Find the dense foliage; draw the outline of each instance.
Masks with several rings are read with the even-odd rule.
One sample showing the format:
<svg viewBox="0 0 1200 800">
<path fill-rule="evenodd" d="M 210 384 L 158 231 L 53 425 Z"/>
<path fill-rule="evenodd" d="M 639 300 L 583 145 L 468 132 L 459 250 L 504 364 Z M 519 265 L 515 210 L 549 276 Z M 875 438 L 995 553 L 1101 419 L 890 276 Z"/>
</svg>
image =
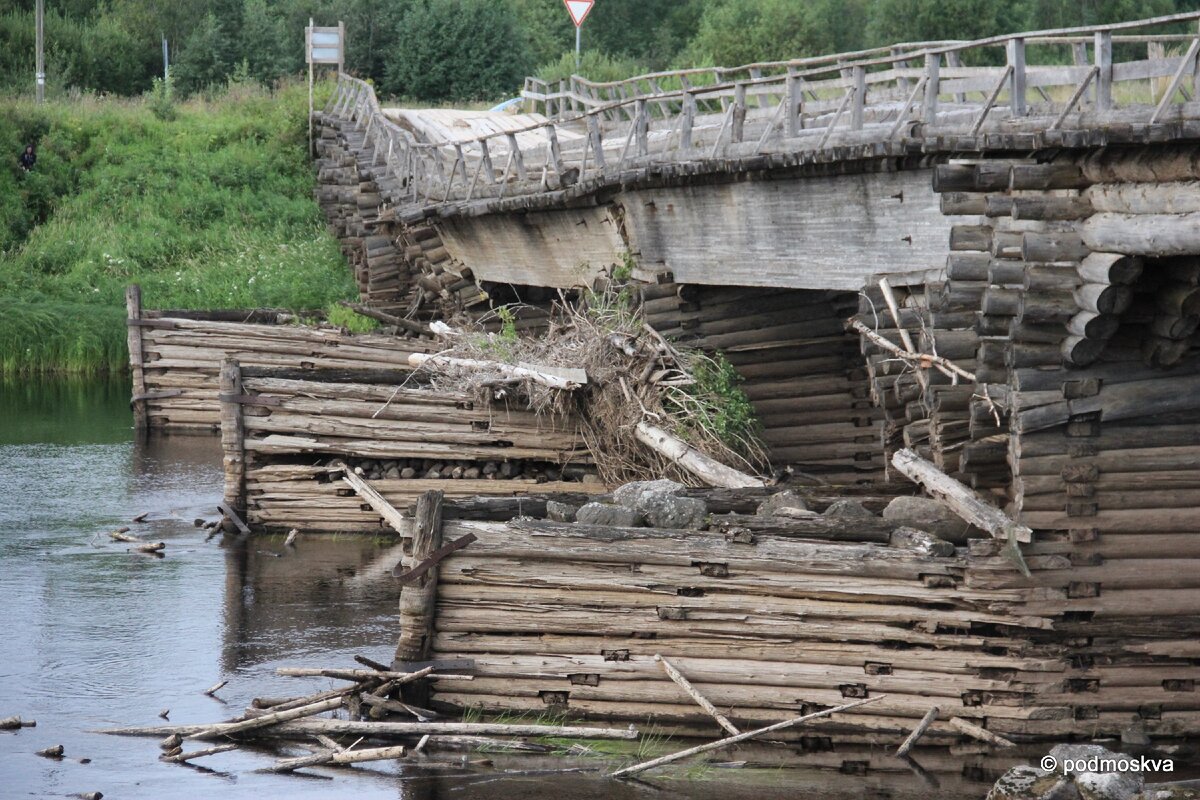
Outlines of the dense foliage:
<svg viewBox="0 0 1200 800">
<path fill-rule="evenodd" d="M 39 369 L 99 370 L 124 363 L 124 286 L 140 282 L 148 307 L 221 308 L 280 306 L 301 309 L 326 308 L 336 299 L 355 296 L 354 284 L 335 240 L 326 232 L 312 196 L 314 177 L 305 153 L 307 96 L 303 86 L 290 85 L 272 94 L 250 82 L 234 83 L 215 96 L 174 105 L 167 121 L 152 102 L 90 99 L 36 106 L 27 101 L 6 101 L 0 114 L 0 149 L 14 155 L 0 172 L 0 372 Z M 37 167 L 30 173 L 17 169 L 15 159 L 24 141 L 39 141 Z"/>
<path fill-rule="evenodd" d="M 503 98 L 518 91 L 522 74 L 534 70 L 554 78 L 572 69 L 573 28 L 560 0 L 100 0 L 60 0 L 49 4 L 46 26 L 49 78 L 52 90 L 72 87 L 122 94 L 145 93 L 162 70 L 160 41 L 166 35 L 172 49 L 177 87 L 185 96 L 218 84 L 238 73 L 266 82 L 303 70 L 302 32 L 310 17 L 320 26 L 344 22 L 348 33 L 348 70 L 373 79 L 385 93 L 425 101 Z M 906 41 L 980 37 L 1012 31 L 1118 21 L 1197 9 L 1198 0 L 810 0 L 598 0 L 582 32 L 587 59 L 581 72 L 599 78 L 612 76 L 604 68 L 619 65 L 622 74 L 678 66 L 745 63 L 835 52 Z M 0 88 L 30 88 L 33 68 L 33 0 L 0 0 Z"/>
</svg>

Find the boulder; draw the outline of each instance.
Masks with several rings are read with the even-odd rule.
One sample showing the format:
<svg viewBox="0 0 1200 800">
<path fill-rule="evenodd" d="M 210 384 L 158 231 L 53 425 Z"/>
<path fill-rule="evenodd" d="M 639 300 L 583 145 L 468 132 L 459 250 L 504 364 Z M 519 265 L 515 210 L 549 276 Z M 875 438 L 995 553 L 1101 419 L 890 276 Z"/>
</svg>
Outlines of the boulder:
<svg viewBox="0 0 1200 800">
<path fill-rule="evenodd" d="M 577 506 L 553 500 L 547 500 L 546 507 L 547 518 L 553 521 L 566 523 L 575 522 L 579 506 Z"/>
<path fill-rule="evenodd" d="M 777 515 L 780 509 L 788 509 L 796 511 L 809 511 L 808 507 L 804 499 L 791 489 L 775 493 L 761 502 L 757 509 L 757 514 L 761 516 L 772 516 Z"/>
<path fill-rule="evenodd" d="M 1009 770 L 996 782 L 986 796 L 986 800 L 1080 800 L 1080 796 L 1071 779 L 1063 775 L 1045 774 L 1042 770 L 1026 765 L 1020 765 Z"/>
<path fill-rule="evenodd" d="M 893 499 L 884 510 L 882 514 L 884 519 L 898 522 L 904 525 L 926 531 L 938 537 L 957 544 L 964 544 L 969 536 L 977 530 L 940 501 L 923 497 L 901 496 Z M 984 535 L 980 532 L 975 535 Z"/>
<path fill-rule="evenodd" d="M 579 508 L 575 516 L 576 523 L 612 527 L 637 527 L 643 525 L 644 517 L 639 511 L 620 505 L 596 502 L 590 502 Z"/>
<path fill-rule="evenodd" d="M 902 526 L 894 530 L 890 537 L 890 546 L 911 550 L 925 556 L 949 557 L 955 555 L 955 546 L 949 542 L 934 536 L 925 531 L 906 526 Z"/>
<path fill-rule="evenodd" d="M 1048 758 L 1038 767 L 1022 765 L 1009 770 L 993 787 L 986 800 L 1145 800 L 1154 794 L 1154 790 L 1145 790 L 1144 778 L 1138 771 L 1108 771 L 1118 762 L 1129 758 L 1098 745 L 1076 744 L 1061 744 L 1051 749 Z M 1044 768 L 1050 759 L 1056 766 L 1049 770 Z"/>
<path fill-rule="evenodd" d="M 683 529 L 699 529 L 706 523 L 707 507 L 703 500 L 679 495 L 686 488 L 681 484 L 667 480 L 626 483 L 614 491 L 613 497 L 615 502 L 644 516 L 647 524 L 656 528 Z"/>
<path fill-rule="evenodd" d="M 851 498 L 842 498 L 835 501 L 828 506 L 823 513 L 823 516 L 832 517 L 875 518 L 876 515 L 869 510 L 858 500 Z"/>
</svg>

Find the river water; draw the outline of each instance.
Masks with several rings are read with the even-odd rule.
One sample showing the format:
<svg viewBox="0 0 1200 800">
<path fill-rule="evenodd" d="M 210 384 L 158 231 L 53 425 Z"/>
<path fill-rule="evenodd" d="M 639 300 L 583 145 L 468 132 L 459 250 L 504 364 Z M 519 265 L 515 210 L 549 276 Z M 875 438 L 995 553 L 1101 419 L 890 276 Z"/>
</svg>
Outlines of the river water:
<svg viewBox="0 0 1200 800">
<path fill-rule="evenodd" d="M 215 722 L 237 715 L 256 695 L 288 696 L 330 689 L 334 681 L 279 678 L 273 673 L 278 666 L 350 666 L 355 653 L 388 662 L 394 638 L 397 590 L 387 575 L 395 557 L 388 543 L 364 537 L 305 537 L 291 549 L 280 538 L 256 537 L 242 544 L 206 536 L 193 520 L 213 518 L 221 492 L 220 452 L 216 436 L 166 436 L 134 441 L 124 381 L 29 383 L 0 382 L 0 592 L 4 628 L 0 638 L 0 715 L 36 719 L 36 727 L 0 733 L 0 797 L 65 797 L 98 790 L 110 798 L 218 797 L 225 798 L 313 797 L 414 798 L 725 798 L 811 797 L 948 798 L 980 797 L 1013 759 L 979 755 L 939 756 L 928 770 L 887 759 L 882 748 L 860 752 L 809 753 L 765 746 L 726 754 L 731 761 L 749 761 L 750 769 L 693 768 L 643 784 L 603 779 L 601 759 L 466 754 L 432 760 L 421 768 L 385 762 L 322 772 L 319 778 L 258 773 L 278 754 L 249 750 L 202 759 L 203 768 L 161 763 L 156 739 L 107 736 L 92 732 L 103 727 L 161 725 L 160 711 L 179 723 Z M 137 554 L 107 535 L 122 524 L 146 540 L 166 542 L 165 558 Z M 55 762 L 35 755 L 36 750 L 63 744 L 66 757 Z M 222 679 L 230 682 L 211 699 L 202 692 Z M 149 511 L 142 525 L 129 520 Z"/>
</svg>

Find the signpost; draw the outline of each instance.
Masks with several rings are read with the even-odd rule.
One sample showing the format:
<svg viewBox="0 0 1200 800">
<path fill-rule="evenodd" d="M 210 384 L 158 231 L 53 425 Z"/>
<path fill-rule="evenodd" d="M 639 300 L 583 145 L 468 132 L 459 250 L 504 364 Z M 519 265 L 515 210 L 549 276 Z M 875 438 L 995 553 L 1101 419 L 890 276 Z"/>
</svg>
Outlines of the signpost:
<svg viewBox="0 0 1200 800">
<path fill-rule="evenodd" d="M 581 50 L 581 26 L 593 7 L 595 0 L 563 0 L 576 28 L 575 59 L 577 70 L 580 66 Z"/>
<path fill-rule="evenodd" d="M 339 75 L 344 69 L 344 57 L 345 43 L 344 26 L 341 22 L 335 27 L 315 27 L 310 17 L 310 24 L 305 30 L 305 50 L 309 73 L 309 152 L 312 153 L 312 128 L 314 77 L 314 66 L 320 64 L 336 65 Z"/>
<path fill-rule="evenodd" d="M 44 92 L 46 80 L 44 58 L 44 0 L 37 0 L 35 11 L 35 46 L 36 50 L 35 59 L 35 92 L 36 102 L 40 104 L 44 101 Z"/>
</svg>

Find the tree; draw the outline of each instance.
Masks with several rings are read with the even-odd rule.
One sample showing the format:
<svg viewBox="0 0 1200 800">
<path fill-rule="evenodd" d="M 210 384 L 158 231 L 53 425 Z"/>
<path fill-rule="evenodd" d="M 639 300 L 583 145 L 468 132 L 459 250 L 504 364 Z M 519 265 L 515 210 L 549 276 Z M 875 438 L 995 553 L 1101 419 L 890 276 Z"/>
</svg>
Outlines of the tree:
<svg viewBox="0 0 1200 800">
<path fill-rule="evenodd" d="M 810 5 L 789 0 L 724 0 L 705 9 L 696 34 L 690 43 L 689 52 L 692 61 L 699 64 L 734 66 L 761 61 L 785 60 L 828 52 L 829 36 Z"/>
<path fill-rule="evenodd" d="M 250 76 L 263 83 L 269 83 L 287 71 L 284 53 L 285 33 L 282 26 L 282 21 L 267 4 L 266 0 L 245 0 L 243 8 L 240 42 L 240 53 L 247 64 Z"/>
<path fill-rule="evenodd" d="M 530 67 L 527 48 L 513 6 L 506 0 L 427 0 L 410 8 L 399 20 L 396 39 L 387 63 L 384 88 L 392 93 L 424 101 L 492 99 L 517 93 Z"/>
<path fill-rule="evenodd" d="M 188 36 L 176 60 L 174 77 L 182 93 L 189 94 L 224 81 L 229 73 L 233 63 L 229 53 L 230 47 L 229 37 L 214 13 L 210 12 L 204 16 Z"/>
</svg>

